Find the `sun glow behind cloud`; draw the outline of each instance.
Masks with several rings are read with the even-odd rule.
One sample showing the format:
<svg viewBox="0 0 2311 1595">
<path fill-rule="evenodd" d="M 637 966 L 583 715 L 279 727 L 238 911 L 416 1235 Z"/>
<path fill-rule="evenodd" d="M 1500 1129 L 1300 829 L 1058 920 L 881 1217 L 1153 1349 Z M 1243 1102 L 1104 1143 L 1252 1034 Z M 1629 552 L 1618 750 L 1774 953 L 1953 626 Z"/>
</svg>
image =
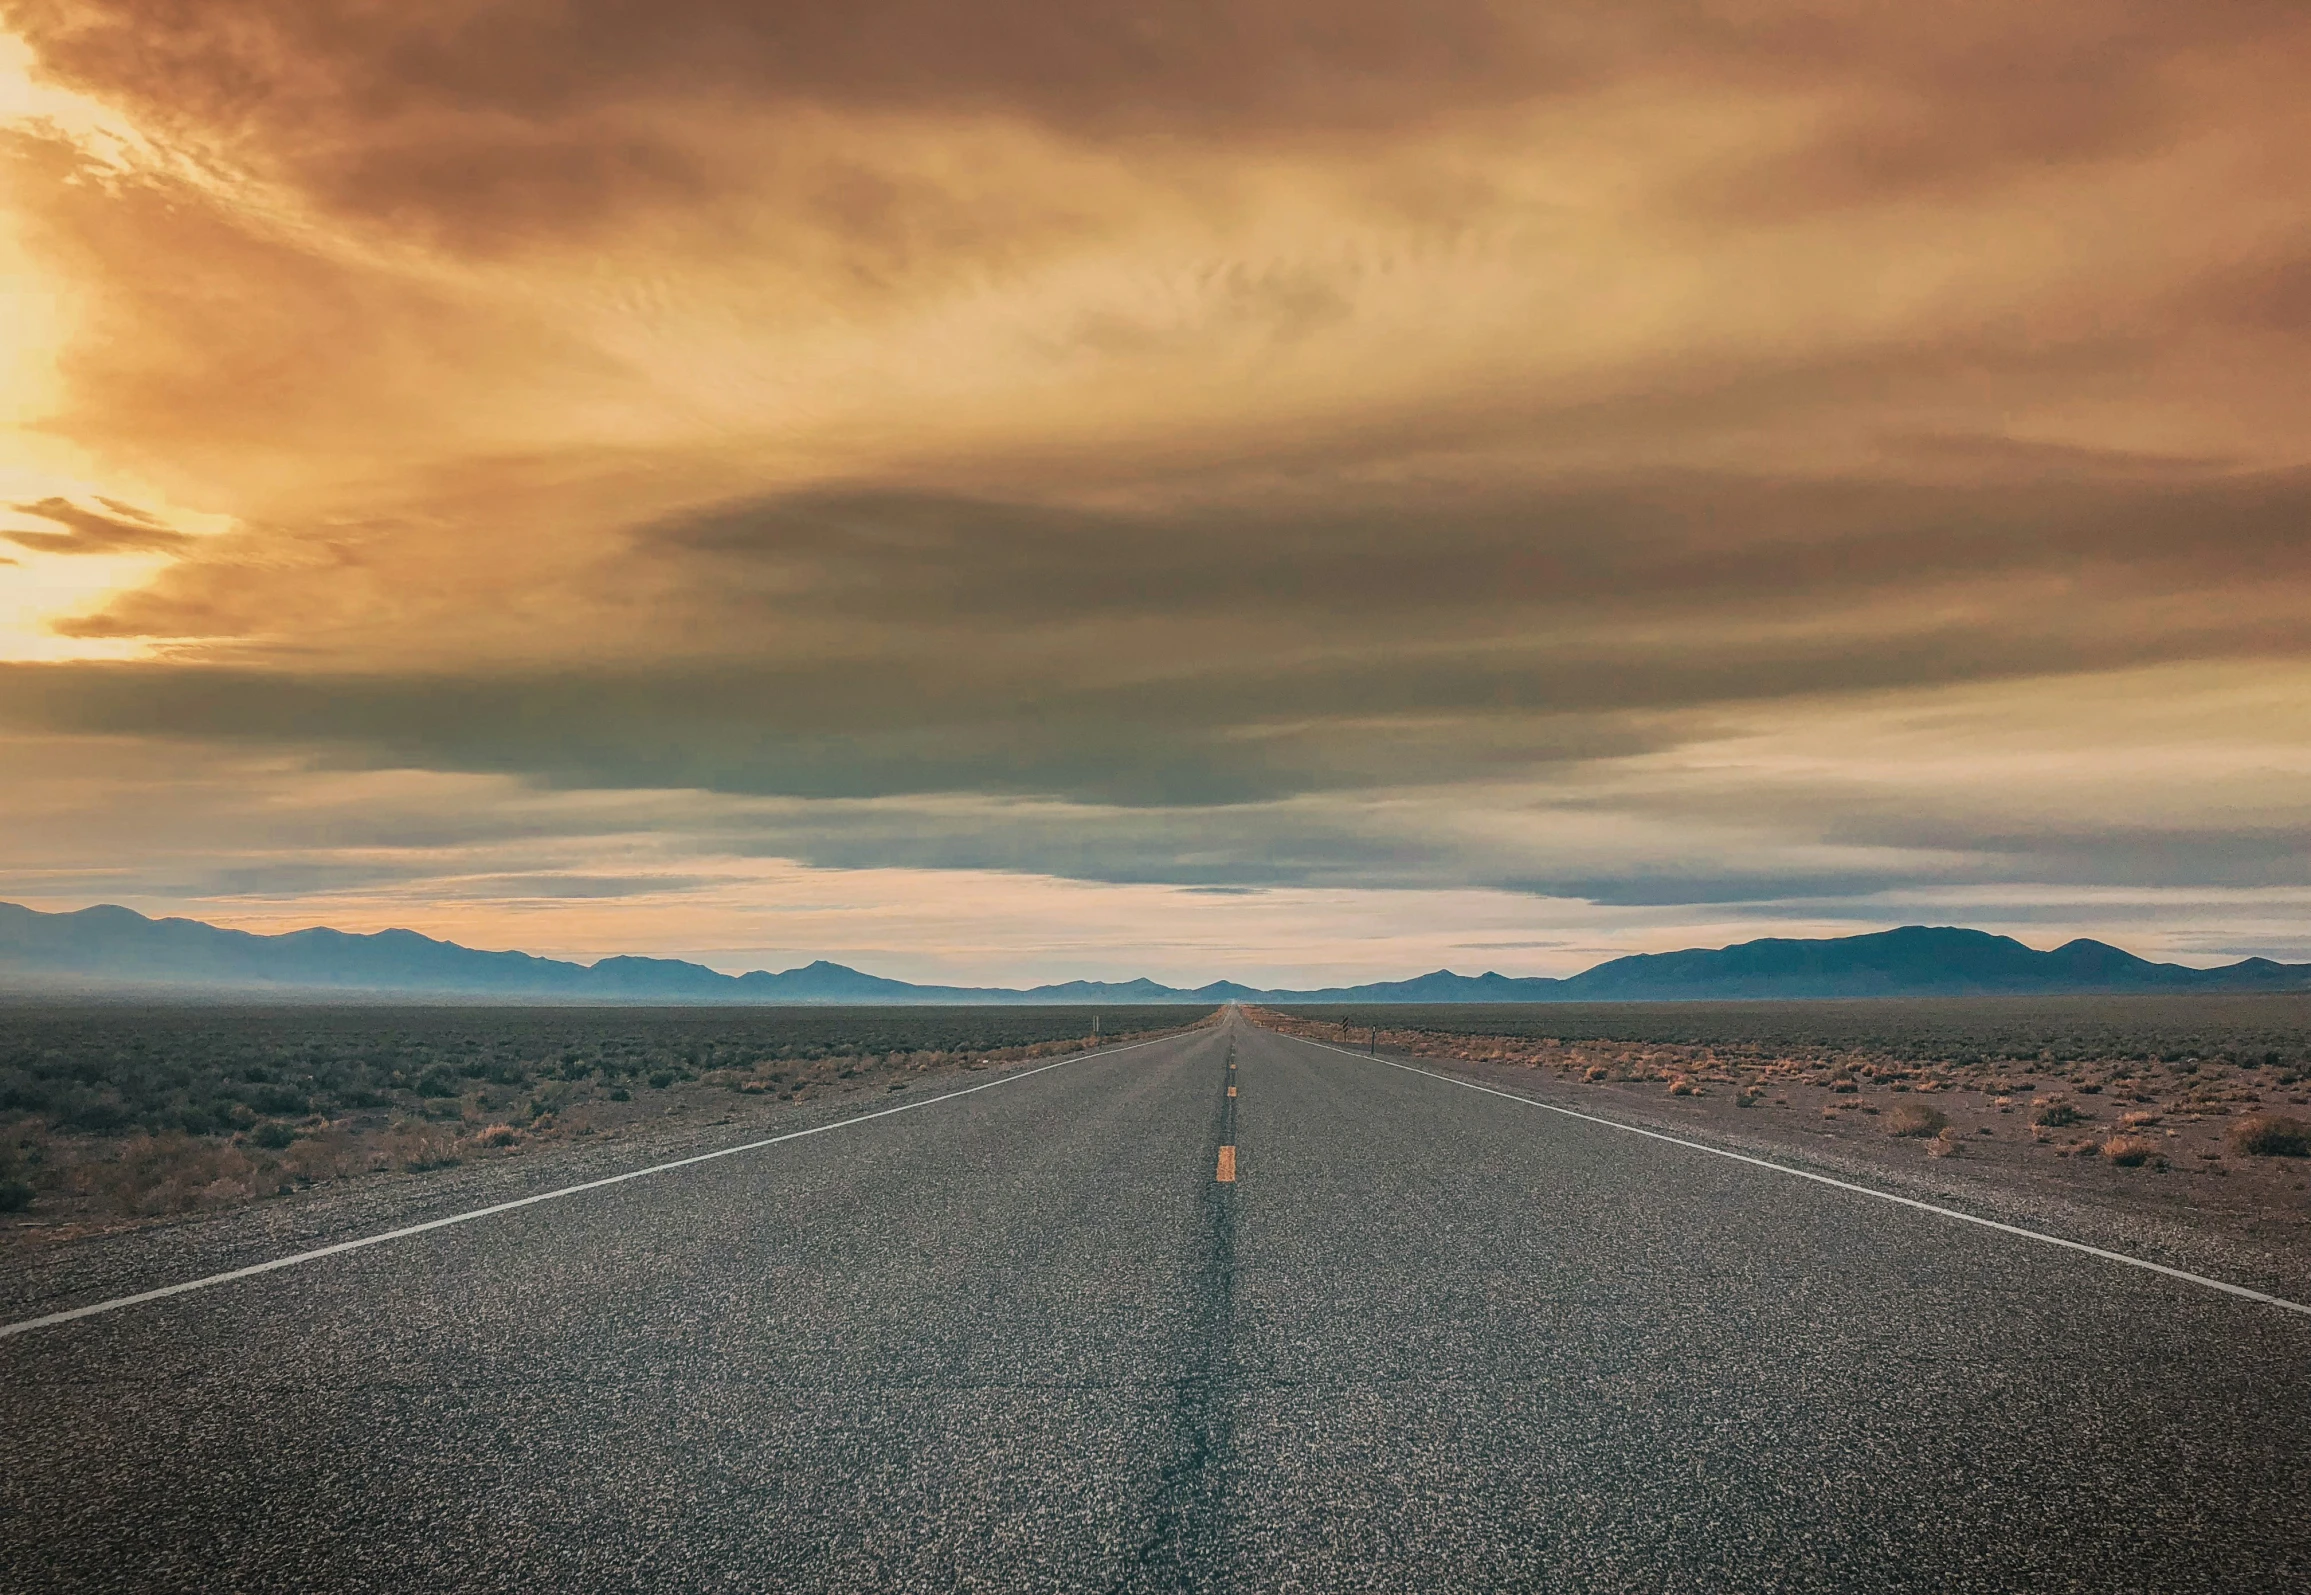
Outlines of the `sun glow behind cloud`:
<svg viewBox="0 0 2311 1595">
<path fill-rule="evenodd" d="M 118 471 L 96 479 L 97 461 L 46 426 L 65 400 L 59 365 L 84 323 L 84 296 L 67 274 L 39 258 L 22 205 L 0 202 L 0 294 L 9 334 L 0 344 L 0 598 L 0 661 L 37 662 L 147 658 L 154 650 L 153 639 L 83 638 L 59 633 L 56 624 L 103 607 L 110 599 L 143 586 L 177 557 L 163 552 L 45 553 L 6 538 L 12 529 L 52 536 L 56 524 L 19 507 L 61 500 L 99 506 L 104 498 L 150 503 L 159 497 L 148 484 Z M 134 179 L 137 174 L 184 164 L 169 160 L 125 118 L 95 99 L 37 79 L 34 53 L 20 38 L 0 32 L 0 133 L 70 149 L 76 169 L 70 180 L 87 184 Z M 226 518 L 174 512 L 163 518 L 191 536 L 217 532 Z"/>
</svg>

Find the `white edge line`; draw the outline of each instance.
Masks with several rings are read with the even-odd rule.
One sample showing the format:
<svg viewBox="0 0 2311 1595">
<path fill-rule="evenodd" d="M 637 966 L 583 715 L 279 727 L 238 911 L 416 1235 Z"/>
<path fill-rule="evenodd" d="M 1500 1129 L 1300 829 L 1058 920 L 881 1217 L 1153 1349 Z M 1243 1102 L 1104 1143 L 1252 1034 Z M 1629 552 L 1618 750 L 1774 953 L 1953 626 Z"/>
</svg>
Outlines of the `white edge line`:
<svg viewBox="0 0 2311 1595">
<path fill-rule="evenodd" d="M 1786 1165 L 1556 1105 L 1407 1064 L 1276 1031 L 1278 1035 L 1363 1061 L 1381 1064 L 1574 1119 L 1803 1179 L 2018 1237 L 2025 1238 L 2151 1272 L 2294 1313 L 2311 1316 L 2311 1306 L 2163 1264 Z"/>
<path fill-rule="evenodd" d="M 1050 1070 L 1179 1038 L 1185 1030 L 1144 1041 L 1081 1053 L 973 1086 L 796 1131 L 649 1166 L 290 1255 L 188 1281 L 78 1307 L 19 1322 L 0 1325 L 0 1339 L 136 1305 L 193 1292 L 376 1245 L 657 1174 L 858 1125 L 887 1116 L 933 1106 L 985 1090 L 1021 1081 Z"/>
</svg>

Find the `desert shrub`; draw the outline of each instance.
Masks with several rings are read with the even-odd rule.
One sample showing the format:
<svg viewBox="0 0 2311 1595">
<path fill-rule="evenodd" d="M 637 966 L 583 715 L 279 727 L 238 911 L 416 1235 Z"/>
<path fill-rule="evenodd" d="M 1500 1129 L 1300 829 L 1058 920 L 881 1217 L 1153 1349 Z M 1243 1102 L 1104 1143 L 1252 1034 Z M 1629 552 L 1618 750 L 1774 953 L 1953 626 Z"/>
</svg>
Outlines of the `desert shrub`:
<svg viewBox="0 0 2311 1595">
<path fill-rule="evenodd" d="M 18 1212 L 30 1206 L 36 1194 L 33 1186 L 21 1180 L 0 1180 L 0 1212 Z"/>
<path fill-rule="evenodd" d="M 227 1143 L 170 1132 L 157 1135 L 134 1135 L 121 1143 L 117 1158 L 90 1171 L 92 1191 L 110 1208 L 123 1214 L 156 1214 L 185 1211 L 209 1202 L 248 1195 L 254 1165 L 245 1153 Z"/>
<path fill-rule="evenodd" d="M 675 1077 L 671 1072 L 661 1071 L 651 1074 L 648 1078 L 648 1084 L 651 1088 L 661 1090 L 669 1088 L 674 1082 Z"/>
<path fill-rule="evenodd" d="M 2311 1155 L 2311 1123 L 2288 1116 L 2257 1114 L 2235 1121 L 2227 1130 L 2227 1139 L 2234 1152 L 2244 1155 L 2302 1157 Z"/>
<path fill-rule="evenodd" d="M 487 1126 L 475 1138 L 481 1146 L 489 1148 L 501 1148 L 518 1144 L 522 1138 L 521 1132 L 509 1124 L 500 1123 Z"/>
<path fill-rule="evenodd" d="M 1922 1103 L 1910 1102 L 1897 1105 L 1886 1115 L 1884 1127 L 1890 1136 L 1909 1138 L 1932 1136 L 1945 1129 L 1949 1121 L 1941 1111 Z"/>
<path fill-rule="evenodd" d="M 365 1164 L 363 1151 L 353 1137 L 341 1131 L 302 1137 L 289 1149 L 281 1165 L 294 1178 L 310 1183 L 340 1178 L 359 1171 Z"/>
<path fill-rule="evenodd" d="M 135 1118 L 116 1096 L 80 1091 L 68 1097 L 62 1110 L 53 1116 L 60 1128 L 92 1135 L 112 1135 L 124 1133 L 134 1126 Z"/>
<path fill-rule="evenodd" d="M 1671 1081 L 1668 1087 L 1668 1094 L 1675 1096 L 1689 1096 L 1701 1094 L 1695 1084 L 1688 1077 L 1678 1076 Z"/>
<path fill-rule="evenodd" d="M 232 1127 L 232 1121 L 226 1113 L 205 1105 L 187 1106 L 178 1112 L 173 1126 L 163 1124 L 162 1128 L 175 1128 L 191 1135 L 214 1135 L 224 1133 Z"/>
<path fill-rule="evenodd" d="M 281 1150 L 290 1146 L 296 1138 L 295 1127 L 277 1120 L 268 1120 L 258 1125 L 250 1134 L 249 1139 L 256 1146 L 270 1150 Z"/>
<path fill-rule="evenodd" d="M 2137 1167 L 2149 1161 L 2160 1151 L 2158 1143 L 2145 1137 L 2129 1135 L 2117 1135 L 2105 1140 L 2100 1147 L 2102 1155 L 2115 1165 L 2126 1167 Z"/>
<path fill-rule="evenodd" d="M 251 1093 L 247 1099 L 252 1109 L 262 1114 L 297 1116 L 310 1111 L 310 1100 L 301 1092 L 282 1085 L 268 1084 Z"/>
<path fill-rule="evenodd" d="M 452 1135 L 422 1124 L 405 1122 L 393 1127 L 375 1149 L 376 1166 L 414 1171 L 453 1166 L 461 1160 L 456 1141 Z"/>
<path fill-rule="evenodd" d="M 2033 1106 L 2031 1123 L 2051 1128 L 2076 1124 L 2083 1116 L 2076 1105 L 2061 1097 L 2039 1099 Z"/>
</svg>

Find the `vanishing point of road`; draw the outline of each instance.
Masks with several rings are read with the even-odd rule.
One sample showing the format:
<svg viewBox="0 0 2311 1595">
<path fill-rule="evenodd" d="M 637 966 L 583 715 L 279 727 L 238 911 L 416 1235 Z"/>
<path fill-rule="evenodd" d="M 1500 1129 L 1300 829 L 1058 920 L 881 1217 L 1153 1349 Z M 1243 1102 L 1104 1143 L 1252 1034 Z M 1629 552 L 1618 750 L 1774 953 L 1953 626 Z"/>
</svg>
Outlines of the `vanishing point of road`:
<svg viewBox="0 0 2311 1595">
<path fill-rule="evenodd" d="M 0 1588 L 42 1590 L 1890 1591 L 2311 1590 L 2311 1316 L 1569 1117 L 1259 1029 L 1232 1009 L 1218 1023 L 829 1130 L 0 1338 Z"/>
</svg>

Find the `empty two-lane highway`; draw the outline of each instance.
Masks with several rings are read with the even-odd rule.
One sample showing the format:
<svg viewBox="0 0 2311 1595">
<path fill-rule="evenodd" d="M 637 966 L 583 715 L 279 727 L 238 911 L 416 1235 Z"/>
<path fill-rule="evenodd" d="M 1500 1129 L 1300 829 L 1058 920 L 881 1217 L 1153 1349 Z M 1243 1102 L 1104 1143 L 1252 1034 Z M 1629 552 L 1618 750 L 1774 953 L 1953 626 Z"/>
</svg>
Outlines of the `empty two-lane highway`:
<svg viewBox="0 0 2311 1595">
<path fill-rule="evenodd" d="M 0 1338 L 0 1588 L 43 1589 L 2262 1590 L 2311 1587 L 2311 1318 L 2176 1280 L 1545 1112 L 1259 1030 L 1233 1012 L 1219 1025 L 839 1129 Z"/>
</svg>

